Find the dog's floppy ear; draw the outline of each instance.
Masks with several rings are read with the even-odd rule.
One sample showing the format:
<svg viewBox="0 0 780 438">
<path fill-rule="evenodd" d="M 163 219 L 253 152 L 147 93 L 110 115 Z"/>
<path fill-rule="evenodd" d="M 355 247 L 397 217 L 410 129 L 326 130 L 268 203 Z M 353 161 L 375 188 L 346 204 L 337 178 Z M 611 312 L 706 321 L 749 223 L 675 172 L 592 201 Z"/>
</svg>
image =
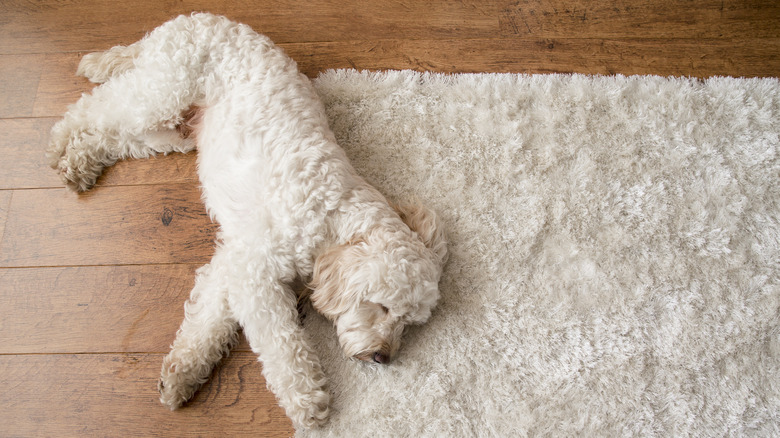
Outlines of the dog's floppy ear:
<svg viewBox="0 0 780 438">
<path fill-rule="evenodd" d="M 361 279 L 355 277 L 352 268 L 359 265 L 365 257 L 364 241 L 360 240 L 329 248 L 316 259 L 313 273 L 309 288 L 313 291 L 310 298 L 314 307 L 321 313 L 332 320 L 344 313 L 357 301 L 358 287 L 355 283 Z"/>
<path fill-rule="evenodd" d="M 448 256 L 446 242 L 446 238 L 443 228 L 439 219 L 435 212 L 419 203 L 411 204 L 393 204 L 394 208 L 406 225 L 417 234 L 424 244 L 428 248 L 436 255 L 441 265 L 445 263 Z"/>
</svg>

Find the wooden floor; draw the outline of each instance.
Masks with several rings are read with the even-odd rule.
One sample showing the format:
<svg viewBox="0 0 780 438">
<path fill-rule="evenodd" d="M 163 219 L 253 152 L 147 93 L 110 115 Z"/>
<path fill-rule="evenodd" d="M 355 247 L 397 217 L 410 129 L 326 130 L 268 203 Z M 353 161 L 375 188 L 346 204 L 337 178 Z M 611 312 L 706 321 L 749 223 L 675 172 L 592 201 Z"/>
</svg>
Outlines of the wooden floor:
<svg viewBox="0 0 780 438">
<path fill-rule="evenodd" d="M 82 54 L 134 41 L 175 14 L 207 9 L 247 23 L 282 45 L 310 77 L 330 68 L 433 70 L 443 72 L 491 72 L 685 75 L 705 78 L 713 75 L 780 76 L 780 4 L 777 0 L 673 1 L 621 0 L 606 2 L 573 0 L 479 1 L 332 0 L 243 2 L 196 0 L 166 1 L 155 0 L 112 2 L 97 0 L 5 0 L 0 3 L 0 436 L 290 436 L 294 430 L 268 390 L 245 340 L 216 370 L 211 380 L 188 406 L 172 413 L 158 403 L 156 385 L 161 361 L 175 335 L 196 267 L 209 260 L 215 231 L 199 200 L 192 154 L 121 163 L 108 171 L 95 190 L 79 196 L 65 190 L 43 157 L 52 123 L 91 85 L 73 74 Z"/>
</svg>

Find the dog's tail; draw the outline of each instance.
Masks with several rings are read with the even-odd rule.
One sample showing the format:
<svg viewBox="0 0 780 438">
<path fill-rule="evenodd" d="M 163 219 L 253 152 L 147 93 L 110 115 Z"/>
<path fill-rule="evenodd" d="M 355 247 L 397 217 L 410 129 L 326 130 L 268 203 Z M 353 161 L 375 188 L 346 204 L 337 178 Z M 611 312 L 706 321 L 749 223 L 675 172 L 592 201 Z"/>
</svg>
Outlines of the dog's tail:
<svg viewBox="0 0 780 438">
<path fill-rule="evenodd" d="M 85 55 L 81 60 L 76 73 L 81 76 L 85 77 L 94 83 L 104 83 L 113 76 L 118 75 L 134 67 L 134 60 L 140 51 L 140 48 L 136 43 L 129 46 L 116 46 L 104 52 L 95 52 Z"/>
</svg>

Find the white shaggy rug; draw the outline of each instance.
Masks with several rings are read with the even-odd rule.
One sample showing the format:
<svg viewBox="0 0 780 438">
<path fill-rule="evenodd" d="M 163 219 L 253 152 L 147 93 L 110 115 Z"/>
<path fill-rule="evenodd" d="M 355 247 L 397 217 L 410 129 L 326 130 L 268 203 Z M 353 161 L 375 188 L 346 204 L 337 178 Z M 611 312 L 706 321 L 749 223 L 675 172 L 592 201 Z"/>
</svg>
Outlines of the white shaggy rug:
<svg viewBox="0 0 780 438">
<path fill-rule="evenodd" d="M 338 138 L 360 173 L 392 199 L 418 198 L 441 213 L 449 233 L 451 255 L 441 282 L 442 301 L 427 325 L 408 329 L 399 358 L 386 368 L 343 359 L 331 324 L 310 312 L 305 323 L 323 361 L 334 397 L 332 419 L 323 430 L 298 432 L 299 436 L 499 436 L 665 436 L 780 435 L 780 82 L 775 79 L 755 80 L 720 78 L 703 81 L 654 77 L 592 77 L 577 75 L 439 75 L 410 72 L 368 73 L 332 70 L 315 80 Z"/>
</svg>

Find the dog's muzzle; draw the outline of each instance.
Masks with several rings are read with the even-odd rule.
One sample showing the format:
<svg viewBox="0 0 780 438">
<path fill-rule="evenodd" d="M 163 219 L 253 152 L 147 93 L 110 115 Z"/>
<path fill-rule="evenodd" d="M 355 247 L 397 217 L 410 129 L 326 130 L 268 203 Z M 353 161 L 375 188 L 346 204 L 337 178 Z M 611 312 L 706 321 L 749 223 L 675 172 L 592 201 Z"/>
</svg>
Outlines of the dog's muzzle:
<svg viewBox="0 0 780 438">
<path fill-rule="evenodd" d="M 372 353 L 366 353 L 354 356 L 359 360 L 372 363 L 383 364 L 388 364 L 391 359 L 389 355 L 379 351 Z"/>
</svg>

